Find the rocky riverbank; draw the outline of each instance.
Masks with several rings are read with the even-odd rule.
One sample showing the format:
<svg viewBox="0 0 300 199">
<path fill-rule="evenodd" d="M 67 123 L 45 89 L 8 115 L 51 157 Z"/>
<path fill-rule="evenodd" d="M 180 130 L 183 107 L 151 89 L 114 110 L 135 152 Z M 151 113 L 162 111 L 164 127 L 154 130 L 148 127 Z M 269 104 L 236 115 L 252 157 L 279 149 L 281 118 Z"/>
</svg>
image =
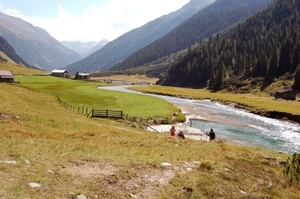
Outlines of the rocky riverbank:
<svg viewBox="0 0 300 199">
<path fill-rule="evenodd" d="M 236 108 L 242 109 L 258 115 L 274 119 L 276 119 L 288 121 L 295 123 L 300 123 L 300 115 L 294 115 L 290 113 L 285 112 L 273 111 L 268 111 L 259 109 L 255 107 L 250 107 L 243 104 L 234 103 L 229 101 L 218 101 L 223 104 L 233 106 Z M 180 96 L 169 94 L 164 94 L 163 95 L 167 96 L 174 97 L 178 97 L 182 98 L 189 99 L 189 97 Z M 162 94 L 162 93 L 152 92 L 144 92 L 147 93 L 159 95 L 162 95 Z"/>
</svg>

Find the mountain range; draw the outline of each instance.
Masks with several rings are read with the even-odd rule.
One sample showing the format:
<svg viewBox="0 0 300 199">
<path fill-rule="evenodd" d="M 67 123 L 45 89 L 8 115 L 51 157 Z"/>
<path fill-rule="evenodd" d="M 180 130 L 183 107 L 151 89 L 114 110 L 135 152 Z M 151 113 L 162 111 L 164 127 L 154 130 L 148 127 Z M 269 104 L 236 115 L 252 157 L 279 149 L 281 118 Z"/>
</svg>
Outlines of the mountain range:
<svg viewBox="0 0 300 199">
<path fill-rule="evenodd" d="M 41 28 L 35 27 L 31 24 L 19 18 L 14 17 L 0 13 L 0 34 L 14 49 L 17 54 L 26 62 L 30 65 L 34 67 L 49 71 L 53 70 L 55 68 L 62 68 L 71 63 L 78 61 L 81 57 L 78 53 L 64 46 L 58 41 L 51 36 L 48 32 Z"/>
<path fill-rule="evenodd" d="M 73 41 L 75 42 L 67 41 L 62 41 L 61 43 L 68 48 L 73 50 L 79 54 L 83 58 L 84 58 L 97 51 L 104 47 L 109 41 L 106 39 L 104 39 L 99 42 L 87 42 Z"/>
<path fill-rule="evenodd" d="M 107 44 L 102 48 L 89 56 L 77 62 L 70 64 L 64 68 L 71 72 L 84 71 L 92 72 L 97 71 L 106 71 L 117 63 L 122 61 L 136 51 L 160 38 L 166 34 L 193 15 L 206 6 L 213 2 L 214 0 L 192 0 L 180 9 L 167 15 L 165 15 L 154 20 L 149 22 L 141 27 L 135 29 L 128 32 Z"/>
<path fill-rule="evenodd" d="M 48 71 L 55 69 L 66 69 L 70 72 L 103 72 L 120 71 L 127 74 L 138 73 L 159 77 L 157 84 L 186 87 L 205 87 L 215 90 L 224 88 L 231 90 L 241 89 L 246 92 L 251 85 L 257 85 L 259 81 L 263 81 L 262 89 L 267 84 L 279 78 L 291 79 L 295 71 L 300 62 L 299 58 L 300 48 L 299 43 L 300 21 L 298 20 L 300 5 L 298 0 L 215 0 L 200 1 L 192 0 L 180 9 L 150 22 L 141 27 L 128 32 L 113 41 L 107 43 L 107 41 L 85 43 L 79 42 L 59 42 L 52 37 L 44 30 L 17 18 L 8 16 L 0 13 L 0 50 L 17 63 L 29 67 L 36 67 Z M 88 56 L 82 59 L 85 53 L 92 50 L 92 47 L 100 48 Z M 294 88 L 300 88 L 295 79 Z M 6 57 L 0 56 L 1 61 L 5 61 Z"/>
<path fill-rule="evenodd" d="M 190 46 L 220 31 L 227 33 L 235 24 L 244 20 L 255 13 L 260 11 L 267 7 L 270 4 L 271 0 L 218 0 L 198 12 L 167 34 L 161 38 L 135 52 L 123 61 L 114 66 L 109 70 L 114 71 L 118 71 L 136 68 L 157 60 L 158 59 L 188 48 Z M 152 72 L 152 76 L 156 76 L 160 73 Z M 160 68 L 157 69 L 161 72 Z"/>
</svg>

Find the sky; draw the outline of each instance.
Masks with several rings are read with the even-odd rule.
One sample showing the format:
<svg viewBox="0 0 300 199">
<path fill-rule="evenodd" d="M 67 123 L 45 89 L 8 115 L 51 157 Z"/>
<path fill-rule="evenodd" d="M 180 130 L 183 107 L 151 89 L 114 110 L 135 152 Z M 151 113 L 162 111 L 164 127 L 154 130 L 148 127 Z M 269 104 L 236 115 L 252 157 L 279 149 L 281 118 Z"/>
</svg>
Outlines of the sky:
<svg viewBox="0 0 300 199">
<path fill-rule="evenodd" d="M 189 0 L 0 0 L 0 12 L 12 16 L 20 18 L 27 22 L 44 29 L 53 37 L 59 41 L 77 41 L 86 42 L 93 41 L 98 42 L 104 39 L 111 41 L 131 30 L 140 27 L 148 22 L 177 10 L 189 2 Z"/>
</svg>

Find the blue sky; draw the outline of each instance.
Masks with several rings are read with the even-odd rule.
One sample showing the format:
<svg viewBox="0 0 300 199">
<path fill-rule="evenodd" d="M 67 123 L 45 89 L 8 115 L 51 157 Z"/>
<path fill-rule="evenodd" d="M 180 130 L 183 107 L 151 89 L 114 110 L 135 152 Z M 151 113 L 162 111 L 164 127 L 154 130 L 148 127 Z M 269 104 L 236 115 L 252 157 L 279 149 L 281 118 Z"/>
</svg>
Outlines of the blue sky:
<svg viewBox="0 0 300 199">
<path fill-rule="evenodd" d="M 0 0 L 0 12 L 13 16 L 18 17 L 34 25 L 42 28 L 49 32 L 51 36 L 55 38 L 59 41 L 80 41 L 84 42 L 95 41 L 99 41 L 103 39 L 113 40 L 127 32 L 133 29 L 141 26 L 152 20 L 161 16 L 167 14 L 180 8 L 190 1 L 188 0 Z"/>
</svg>

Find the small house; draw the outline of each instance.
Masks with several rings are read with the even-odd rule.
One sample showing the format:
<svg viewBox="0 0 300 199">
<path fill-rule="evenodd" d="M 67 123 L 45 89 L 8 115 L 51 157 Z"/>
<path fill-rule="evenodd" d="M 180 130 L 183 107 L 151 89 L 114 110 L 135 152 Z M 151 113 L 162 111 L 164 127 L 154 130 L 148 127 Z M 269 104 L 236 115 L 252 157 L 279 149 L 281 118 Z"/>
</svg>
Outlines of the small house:
<svg viewBox="0 0 300 199">
<path fill-rule="evenodd" d="M 68 78 L 69 76 L 69 75 L 68 71 L 64 70 L 60 70 L 54 69 L 56 70 L 52 70 L 51 73 L 52 76 L 60 77 L 64 77 Z"/>
<path fill-rule="evenodd" d="M 14 81 L 14 76 L 12 72 L 13 71 L 1 70 L 0 71 L 0 82 L 4 82 L 13 83 Z"/>
<path fill-rule="evenodd" d="M 280 98 L 281 99 L 292 100 L 296 100 L 296 93 L 291 89 L 281 89 L 276 91 L 275 90 L 275 95 L 274 95 L 276 100 Z"/>
<path fill-rule="evenodd" d="M 81 80 L 86 80 L 90 79 L 90 74 L 88 73 L 78 73 L 78 79 Z"/>
</svg>

